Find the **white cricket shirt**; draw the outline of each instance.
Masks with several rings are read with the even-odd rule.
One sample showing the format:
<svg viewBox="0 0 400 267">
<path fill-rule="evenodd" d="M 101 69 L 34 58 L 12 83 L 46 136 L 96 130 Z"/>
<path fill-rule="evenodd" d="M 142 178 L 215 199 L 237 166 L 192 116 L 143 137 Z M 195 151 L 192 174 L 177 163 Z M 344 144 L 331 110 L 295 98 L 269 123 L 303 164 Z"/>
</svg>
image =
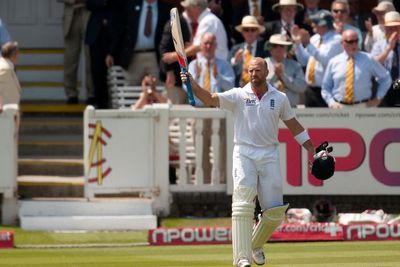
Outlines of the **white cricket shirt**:
<svg viewBox="0 0 400 267">
<path fill-rule="evenodd" d="M 285 94 L 279 91 L 268 83 L 268 91 L 261 97 L 261 102 L 251 89 L 251 83 L 248 83 L 244 88 L 235 88 L 221 93 L 217 93 L 221 108 L 229 110 L 233 112 L 234 120 L 234 144 L 263 148 L 272 146 L 276 147 L 279 143 L 278 139 L 279 119 L 285 121 L 294 118 L 295 114 L 291 107 L 288 99 Z"/>
</svg>

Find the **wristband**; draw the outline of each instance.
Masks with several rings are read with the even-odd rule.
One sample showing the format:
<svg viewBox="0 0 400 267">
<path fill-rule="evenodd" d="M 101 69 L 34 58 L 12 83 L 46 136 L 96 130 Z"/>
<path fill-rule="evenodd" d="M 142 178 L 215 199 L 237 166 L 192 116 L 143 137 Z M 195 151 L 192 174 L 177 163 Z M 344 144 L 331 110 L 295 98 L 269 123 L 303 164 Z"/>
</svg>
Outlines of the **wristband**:
<svg viewBox="0 0 400 267">
<path fill-rule="evenodd" d="M 294 137 L 299 144 L 302 145 L 308 140 L 310 139 L 310 138 L 307 131 L 305 129 L 304 131 L 300 133 Z"/>
</svg>

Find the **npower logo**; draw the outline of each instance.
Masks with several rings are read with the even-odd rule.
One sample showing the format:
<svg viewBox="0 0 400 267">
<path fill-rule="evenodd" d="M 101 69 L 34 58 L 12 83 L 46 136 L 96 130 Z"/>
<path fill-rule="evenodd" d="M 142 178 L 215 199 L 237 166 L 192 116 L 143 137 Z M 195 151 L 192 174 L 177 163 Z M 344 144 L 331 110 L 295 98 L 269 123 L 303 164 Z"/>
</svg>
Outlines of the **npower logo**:
<svg viewBox="0 0 400 267">
<path fill-rule="evenodd" d="M 348 155 L 341 157 L 335 156 L 336 160 L 336 171 L 347 172 L 355 170 L 361 166 L 365 160 L 368 160 L 370 172 L 377 181 L 385 185 L 392 186 L 400 186 L 400 171 L 392 171 L 387 169 L 385 165 L 385 150 L 387 146 L 393 143 L 400 143 L 400 129 L 396 128 L 390 128 L 381 130 L 372 137 L 371 141 L 367 144 L 361 135 L 353 129 L 341 128 L 336 128 L 332 129 L 328 128 L 309 128 L 308 131 L 311 138 L 315 144 L 319 144 L 326 140 L 331 143 L 343 143 L 349 145 L 350 151 Z M 302 186 L 302 157 L 301 148 L 291 134 L 288 129 L 279 129 L 279 141 L 286 144 L 286 161 L 291 163 L 286 165 L 287 181 L 289 185 L 296 187 Z M 323 182 L 317 179 L 308 171 L 308 183 L 314 186 L 322 186 Z M 312 160 L 310 155 L 308 160 Z M 370 156 L 366 159 L 367 154 Z"/>
<path fill-rule="evenodd" d="M 148 241 L 151 245 L 171 245 L 194 244 L 226 244 L 231 242 L 231 231 L 230 227 L 216 227 L 214 228 L 170 228 L 168 229 L 164 228 L 160 228 L 153 230 L 149 230 Z"/>
<path fill-rule="evenodd" d="M 345 240 L 378 240 L 382 239 L 387 240 L 398 240 L 400 237 L 400 224 L 361 224 L 359 225 L 353 225 L 345 226 Z"/>
</svg>

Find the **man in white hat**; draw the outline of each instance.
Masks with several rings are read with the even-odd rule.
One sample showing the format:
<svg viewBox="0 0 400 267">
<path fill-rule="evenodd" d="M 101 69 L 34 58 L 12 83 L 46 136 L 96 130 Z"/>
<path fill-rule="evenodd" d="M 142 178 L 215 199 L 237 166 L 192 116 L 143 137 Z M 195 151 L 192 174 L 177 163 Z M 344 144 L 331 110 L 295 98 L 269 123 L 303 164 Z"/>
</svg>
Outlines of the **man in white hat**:
<svg viewBox="0 0 400 267">
<path fill-rule="evenodd" d="M 299 11 L 304 9 L 303 5 L 299 3 L 295 0 L 280 0 L 279 3 L 272 5 L 272 10 L 280 14 L 280 19 L 270 22 L 266 23 L 266 33 L 265 40 L 268 40 L 272 34 L 283 34 L 291 38 L 291 30 L 294 25 L 297 25 L 302 28 L 305 28 L 310 31 L 310 27 L 308 25 L 304 24 L 300 21 L 295 21 L 296 13 Z"/>
<path fill-rule="evenodd" d="M 372 11 L 375 15 L 377 19 L 378 24 L 374 25 L 372 25 L 372 20 L 370 17 L 369 19 L 365 21 L 365 26 L 367 30 L 367 33 L 365 37 L 364 44 L 364 48 L 367 52 L 371 51 L 374 43 L 380 40 L 382 40 L 386 39 L 385 33 L 384 16 L 387 12 L 394 11 L 395 11 L 395 9 L 392 2 L 388 1 L 381 1 L 377 6 L 372 9 Z"/>
<path fill-rule="evenodd" d="M 300 102 L 300 96 L 307 88 L 307 84 L 304 76 L 304 72 L 300 64 L 295 60 L 287 58 L 287 54 L 290 50 L 292 46 L 292 42 L 286 40 L 286 35 L 276 34 L 271 36 L 269 40 L 266 44 L 265 48 L 270 51 L 271 56 L 265 59 L 268 65 L 269 73 L 266 80 L 275 87 L 286 94 L 292 107 L 296 107 Z"/>
<path fill-rule="evenodd" d="M 395 11 L 391 11 L 386 13 L 384 17 L 384 22 L 385 30 L 387 38 L 383 40 L 377 41 L 374 45 L 372 49 L 371 54 L 377 60 L 390 72 L 392 80 L 394 81 L 400 77 L 399 65 L 400 61 L 400 13 Z M 392 87 L 387 94 L 382 102 L 381 106 L 400 106 L 400 94 L 399 90 L 395 90 L 394 91 Z"/>
<path fill-rule="evenodd" d="M 259 36 L 265 31 L 265 27 L 259 24 L 256 17 L 248 15 L 248 16 L 243 17 L 241 24 L 235 27 L 236 31 L 240 32 L 244 38 L 244 42 L 234 45 L 230 51 L 228 58 L 235 72 L 235 86 L 243 86 L 249 82 L 248 65 L 253 57 L 260 57 L 265 58 L 268 54 L 264 49 L 264 42 L 261 40 L 259 40 Z"/>
<path fill-rule="evenodd" d="M 279 19 L 279 14 L 273 11 L 272 10 L 272 6 L 277 0 L 242 0 L 240 1 L 230 1 L 232 5 L 232 9 L 231 20 L 233 28 L 241 24 L 241 20 L 242 20 L 244 16 L 249 15 L 255 16 L 260 24 L 264 25 L 267 21 L 273 21 Z M 235 45 L 244 41 L 243 37 L 238 31 L 233 31 L 232 35 Z"/>
</svg>

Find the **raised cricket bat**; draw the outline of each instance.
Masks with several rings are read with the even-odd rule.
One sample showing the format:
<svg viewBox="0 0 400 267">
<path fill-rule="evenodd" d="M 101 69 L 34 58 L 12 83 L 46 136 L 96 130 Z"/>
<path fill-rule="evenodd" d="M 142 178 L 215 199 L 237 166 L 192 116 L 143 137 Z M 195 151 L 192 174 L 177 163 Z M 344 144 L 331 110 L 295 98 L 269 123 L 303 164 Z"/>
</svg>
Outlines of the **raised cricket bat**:
<svg viewBox="0 0 400 267">
<path fill-rule="evenodd" d="M 178 10 L 177 8 L 172 8 L 170 12 L 170 16 L 171 30 L 173 40 L 176 53 L 177 53 L 179 63 L 182 73 L 186 73 L 188 69 L 188 64 L 186 55 L 180 22 Z M 195 102 L 191 86 L 189 79 L 187 79 L 186 82 L 187 91 L 190 105 L 195 106 Z"/>
</svg>

